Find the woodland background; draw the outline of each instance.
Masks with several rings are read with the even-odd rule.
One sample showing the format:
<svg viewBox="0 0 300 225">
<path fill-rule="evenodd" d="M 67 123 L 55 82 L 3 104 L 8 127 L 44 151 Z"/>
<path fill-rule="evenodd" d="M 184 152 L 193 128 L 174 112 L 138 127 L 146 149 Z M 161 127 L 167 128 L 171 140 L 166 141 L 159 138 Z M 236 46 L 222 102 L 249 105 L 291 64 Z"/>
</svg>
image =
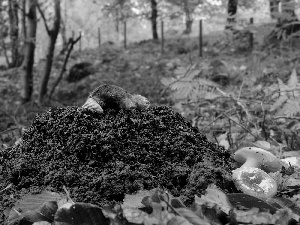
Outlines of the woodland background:
<svg viewBox="0 0 300 225">
<path fill-rule="evenodd" d="M 0 0 L 0 152 L 6 153 L 15 146 L 22 146 L 21 136 L 30 126 L 37 113 L 46 112 L 50 107 L 81 106 L 91 91 L 101 84 L 112 84 L 120 86 L 132 93 L 140 94 L 148 98 L 152 105 L 166 105 L 178 112 L 206 135 L 209 141 L 223 146 L 232 153 L 244 146 L 255 146 L 268 150 L 281 159 L 293 156 L 299 157 L 300 138 L 299 133 L 300 128 L 299 55 L 299 32 L 300 0 L 294 0 L 150 0 L 55 0 L 51 1 L 39 0 Z M 289 219 L 295 216 L 298 221 L 300 213 L 299 173 L 294 170 L 284 171 L 291 183 L 281 190 L 279 195 L 286 195 L 284 201 L 276 201 L 278 211 L 273 215 L 267 212 L 247 211 L 248 218 L 242 211 L 236 214 L 232 222 L 278 224 L 277 220 L 282 220 L 281 224 L 288 224 Z M 130 211 L 126 218 L 138 219 L 143 218 L 146 224 L 159 224 L 154 218 L 169 215 L 167 210 L 162 210 L 159 198 L 170 207 L 172 198 L 169 194 L 156 192 L 147 201 L 154 208 L 151 218 L 139 213 L 135 218 L 136 211 Z M 172 222 L 183 224 L 180 214 L 190 219 L 192 224 L 206 224 L 175 200 L 176 210 L 183 209 Z M 211 204 L 211 200 L 218 196 L 218 205 L 224 207 L 223 212 L 232 210 L 221 190 L 207 189 L 210 193 L 205 201 Z M 101 211 L 110 218 L 112 223 L 122 224 L 109 207 Z M 129 201 L 140 204 L 140 198 L 129 196 Z M 210 216 L 209 224 L 221 224 L 213 221 L 216 216 Z M 260 209 L 262 201 L 253 201 Z M 17 211 L 10 210 L 18 217 L 23 216 Z M 1 192 L 9 190 L 12 185 L 7 185 Z M 200 204 L 201 200 L 196 195 L 195 202 Z M 194 208 L 199 213 L 206 209 Z M 41 199 L 49 194 L 42 193 Z M 229 164 L 223 160 L 224 166 Z M 282 174 L 276 177 L 282 179 Z M 28 205 L 26 198 L 24 205 Z"/>
</svg>

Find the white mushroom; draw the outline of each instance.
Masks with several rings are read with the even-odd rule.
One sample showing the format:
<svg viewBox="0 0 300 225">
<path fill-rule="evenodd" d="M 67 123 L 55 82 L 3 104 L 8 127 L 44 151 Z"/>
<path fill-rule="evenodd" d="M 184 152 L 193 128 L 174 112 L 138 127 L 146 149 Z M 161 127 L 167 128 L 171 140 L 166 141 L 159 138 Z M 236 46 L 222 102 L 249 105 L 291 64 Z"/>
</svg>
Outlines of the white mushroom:
<svg viewBox="0 0 300 225">
<path fill-rule="evenodd" d="M 251 167 L 260 168 L 265 171 L 268 172 L 276 172 L 281 170 L 283 164 L 282 164 L 281 160 L 271 153 L 263 149 L 255 147 L 245 147 L 241 149 L 240 149 L 234 153 L 234 159 L 238 162 L 242 163 L 244 164 L 240 167 Z"/>
<path fill-rule="evenodd" d="M 242 167 L 233 171 L 233 177 L 236 187 L 240 190 L 246 194 L 262 199 L 265 199 L 270 198 L 276 195 L 277 191 L 277 184 L 275 180 L 265 172 L 262 170 L 258 168 L 250 167 Z"/>
<path fill-rule="evenodd" d="M 267 151 L 260 148 L 254 147 L 245 147 L 235 152 L 234 158 L 237 162 L 244 163 L 241 167 L 233 171 L 232 177 L 238 189 L 247 194 L 263 199 L 269 198 L 275 196 L 277 192 L 277 184 L 275 180 L 265 172 L 273 172 L 280 171 L 282 167 L 282 162 L 275 156 L 271 153 Z"/>
</svg>

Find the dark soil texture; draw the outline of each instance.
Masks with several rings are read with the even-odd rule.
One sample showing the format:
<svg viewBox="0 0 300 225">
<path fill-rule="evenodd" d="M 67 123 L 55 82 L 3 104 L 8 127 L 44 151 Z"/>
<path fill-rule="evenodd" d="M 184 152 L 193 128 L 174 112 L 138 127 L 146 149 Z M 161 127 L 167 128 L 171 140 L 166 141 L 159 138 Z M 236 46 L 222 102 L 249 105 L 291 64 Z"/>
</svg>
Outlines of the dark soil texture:
<svg viewBox="0 0 300 225">
<path fill-rule="evenodd" d="M 235 167 L 229 151 L 207 141 L 206 137 L 203 135 L 178 113 L 165 106 L 155 106 L 145 110 L 107 110 L 101 114 L 79 107 L 53 108 L 42 114 L 37 115 L 32 124 L 23 136 L 23 144 L 10 149 L 0 152 L 0 191 L 12 183 L 13 187 L 2 192 L 0 196 L 0 223 L 3 218 L 3 210 L 24 194 L 38 192 L 43 189 L 59 192 L 63 192 L 63 185 L 69 190 L 72 199 L 77 202 L 86 202 L 100 205 L 122 201 L 125 194 L 131 194 L 141 189 L 150 189 L 160 187 L 169 191 L 175 196 L 181 196 L 184 201 L 188 202 L 193 199 L 195 194 L 201 195 L 209 184 L 214 183 L 223 190 L 230 192 L 233 185 L 231 179 L 231 172 Z M 12 194 L 16 199 L 10 199 Z"/>
</svg>

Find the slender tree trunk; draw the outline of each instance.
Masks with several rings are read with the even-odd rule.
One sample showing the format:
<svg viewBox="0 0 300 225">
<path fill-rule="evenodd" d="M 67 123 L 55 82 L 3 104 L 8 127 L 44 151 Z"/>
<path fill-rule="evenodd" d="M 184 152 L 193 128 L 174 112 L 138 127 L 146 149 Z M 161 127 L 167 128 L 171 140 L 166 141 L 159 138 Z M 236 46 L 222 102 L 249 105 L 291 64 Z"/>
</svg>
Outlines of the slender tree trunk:
<svg viewBox="0 0 300 225">
<path fill-rule="evenodd" d="M 152 31 L 152 35 L 154 40 L 158 40 L 159 38 L 158 39 L 157 24 L 157 16 L 158 18 L 157 4 L 156 0 L 151 0 L 151 17 Z"/>
<path fill-rule="evenodd" d="M 276 25 L 276 28 L 272 30 L 272 31 L 265 39 L 265 43 L 266 47 L 269 43 L 275 43 L 279 41 L 280 40 L 292 40 L 294 39 L 289 39 L 290 37 L 293 38 L 292 34 L 299 32 L 300 32 L 300 24 L 295 12 L 295 1 L 293 0 L 281 0 L 281 15 L 278 15 L 278 21 Z"/>
<path fill-rule="evenodd" d="M 118 34 L 119 34 L 119 29 L 120 15 L 120 13 L 118 7 L 115 12 L 115 29 Z"/>
<path fill-rule="evenodd" d="M 228 14 L 227 21 L 228 25 L 227 23 L 227 28 L 231 28 L 234 23 L 236 22 L 235 17 L 235 16 L 237 12 L 237 10 L 238 0 L 228 0 L 228 6 L 227 10 Z"/>
<path fill-rule="evenodd" d="M 6 13 L 6 12 L 3 7 L 1 7 L 3 3 L 3 0 L 0 0 L 0 46 L 2 51 L 0 52 L 5 56 L 6 62 L 8 67 L 10 64 L 9 58 L 7 54 L 7 50 L 5 40 L 7 37 L 9 33 L 9 28 L 10 27 L 6 26 L 6 20 L 4 16 Z"/>
<path fill-rule="evenodd" d="M 183 6 L 185 14 L 186 28 L 183 33 L 186 34 L 190 34 L 192 30 L 193 19 L 192 18 L 192 13 L 190 9 L 189 2 L 189 0 L 184 0 L 183 3 L 184 5 Z"/>
<path fill-rule="evenodd" d="M 186 28 L 183 33 L 185 34 L 189 34 L 193 31 L 192 30 L 193 19 L 187 17 L 187 14 L 186 16 Z"/>
<path fill-rule="evenodd" d="M 294 21 L 298 21 L 297 17 L 295 13 L 295 0 L 281 0 L 282 15 L 282 19 L 279 22 L 279 23 L 284 24 L 289 23 Z"/>
<path fill-rule="evenodd" d="M 60 32 L 62 40 L 62 49 L 59 54 L 64 54 L 68 47 L 68 40 L 66 32 L 67 30 L 68 17 L 67 10 L 68 6 L 67 4 L 67 0 L 64 0 L 62 3 L 62 5 L 64 5 L 63 9 L 64 13 L 64 18 L 62 19 L 61 17 L 60 28 Z M 62 12 L 62 9 L 61 10 Z"/>
<path fill-rule="evenodd" d="M 9 66 L 10 67 L 12 68 L 18 66 L 19 64 L 19 54 L 18 47 L 19 49 L 18 38 L 19 30 L 18 25 L 19 21 L 18 16 L 18 4 L 16 0 L 10 0 L 9 3 L 9 8 L 8 13 L 9 17 L 10 29 L 11 49 L 12 56 L 11 57 L 11 62 Z"/>
<path fill-rule="evenodd" d="M 21 10 L 21 30 L 20 34 L 21 38 L 19 39 L 23 40 L 21 45 L 20 54 L 22 57 L 22 59 L 21 62 L 24 58 L 25 53 L 25 49 L 26 41 L 25 43 L 26 38 L 26 34 L 27 30 L 26 25 L 26 16 L 24 12 L 26 12 L 26 0 L 21 0 L 21 6 L 20 4 Z"/>
<path fill-rule="evenodd" d="M 272 19 L 278 19 L 279 13 L 279 6 L 280 0 L 269 0 L 270 8 L 270 15 Z"/>
<path fill-rule="evenodd" d="M 22 24 L 21 29 L 22 29 L 21 33 L 23 36 L 25 40 L 27 32 L 26 23 L 26 16 L 24 12 L 26 12 L 26 0 L 22 0 L 21 3 L 21 7 L 22 11 L 21 16 L 22 14 L 21 19 L 21 26 Z"/>
<path fill-rule="evenodd" d="M 64 54 L 68 47 L 68 44 L 66 32 L 66 25 L 64 21 L 62 20 L 61 19 L 60 28 L 60 32 L 62 40 L 62 49 L 60 53 L 60 54 Z"/>
<path fill-rule="evenodd" d="M 295 0 L 281 0 L 282 6 L 281 4 L 282 11 L 282 15 L 280 19 L 277 24 L 277 28 L 281 28 L 282 32 L 282 37 L 285 38 L 291 35 L 300 31 L 300 26 L 299 21 L 296 15 L 295 10 Z"/>
<path fill-rule="evenodd" d="M 39 92 L 39 98 L 38 100 L 40 104 L 43 102 L 43 99 L 47 92 L 47 86 L 51 72 L 51 68 L 52 66 L 54 53 L 56 40 L 59 32 L 60 24 L 60 16 L 61 18 L 60 11 L 60 0 L 54 0 L 54 6 L 55 18 L 53 24 L 53 28 L 50 30 L 47 29 L 49 37 L 48 49 L 47 50 L 45 67 L 43 73 L 42 80 Z M 44 21 L 46 25 L 46 23 L 48 21 Z"/>
<path fill-rule="evenodd" d="M 27 30 L 26 39 L 25 56 L 23 64 L 24 75 L 23 76 L 22 83 L 23 85 L 21 93 L 22 101 L 24 103 L 30 101 L 31 99 L 32 94 L 33 90 L 33 72 L 34 56 L 36 40 L 37 17 L 36 12 L 37 0 L 27 0 L 27 7 L 26 7 L 28 10 L 26 14 L 27 14 L 27 20 L 28 28 Z"/>
</svg>

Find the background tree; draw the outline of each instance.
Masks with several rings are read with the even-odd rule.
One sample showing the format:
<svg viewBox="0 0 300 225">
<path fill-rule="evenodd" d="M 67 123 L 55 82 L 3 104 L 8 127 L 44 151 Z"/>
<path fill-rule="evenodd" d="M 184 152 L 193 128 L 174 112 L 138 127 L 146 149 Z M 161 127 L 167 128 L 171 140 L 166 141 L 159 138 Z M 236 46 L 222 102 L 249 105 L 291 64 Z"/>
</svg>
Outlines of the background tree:
<svg viewBox="0 0 300 225">
<path fill-rule="evenodd" d="M 144 1 L 140 1 L 136 4 L 132 4 L 133 9 L 134 8 L 136 8 L 141 12 L 139 13 L 134 13 L 133 17 L 139 17 L 143 19 L 148 19 L 151 23 L 151 27 L 152 39 L 154 40 L 158 40 L 159 38 L 158 31 L 158 27 L 157 22 L 159 15 L 159 11 L 158 6 L 161 1 L 157 0 L 142 0 Z"/>
<path fill-rule="evenodd" d="M 25 19 L 24 10 L 18 10 L 22 8 L 23 2 L 25 3 L 25 0 L 11 0 L 9 1 L 5 0 L 0 2 L 0 12 L 1 34 L 1 45 L 4 55 L 6 59 L 7 66 L 11 68 L 20 66 L 22 62 L 23 58 L 23 54 L 20 54 L 21 40 L 20 42 L 19 19 L 19 11 L 21 16 L 23 14 Z"/>
<path fill-rule="evenodd" d="M 115 21 L 116 27 L 116 31 L 119 32 L 119 22 L 121 21 L 125 22 L 124 21 L 130 18 L 133 19 L 137 19 L 137 18 L 150 20 L 149 21 L 151 22 L 152 38 L 155 40 L 159 39 L 158 38 L 157 24 L 158 12 L 158 5 L 159 1 L 157 0 L 148 0 L 134 1 L 114 0 L 116 1 L 106 3 L 104 7 L 103 6 L 103 11 L 107 13 L 108 15 L 113 16 Z"/>
<path fill-rule="evenodd" d="M 277 18 L 278 20 L 279 10 L 279 6 L 280 0 L 269 0 L 270 8 L 270 15 L 272 19 L 273 19 Z"/>
<path fill-rule="evenodd" d="M 68 43 L 66 31 L 67 31 L 66 24 L 66 22 L 62 19 L 61 18 L 60 28 L 60 32 L 62 43 L 62 49 L 60 53 L 60 54 L 64 54 L 67 49 Z"/>
<path fill-rule="evenodd" d="M 8 9 L 7 8 L 6 4 L 3 4 L 4 1 L 2 0 L 0 0 L 0 45 L 1 45 L 0 49 L 1 51 L 1 55 L 3 54 L 5 57 L 7 65 L 9 65 L 9 59 L 7 53 L 7 49 L 5 41 L 9 34 L 9 25 L 7 17 L 6 17 Z"/>
<path fill-rule="evenodd" d="M 300 31 L 300 24 L 295 12 L 296 6 L 295 1 L 293 0 L 281 0 L 281 10 L 282 15 L 281 15 L 279 20 L 278 21 L 277 27 L 279 27 L 282 31 L 284 39 L 285 38 L 291 35 Z"/>
<path fill-rule="evenodd" d="M 272 3 L 273 7 L 275 8 L 273 12 L 273 17 L 277 18 L 277 22 L 276 26 L 272 31 L 269 36 L 267 36 L 265 40 L 265 44 L 267 44 L 275 42 L 281 39 L 286 39 L 294 36 L 291 34 L 294 34 L 300 31 L 300 24 L 295 12 L 296 6 L 295 1 L 293 0 L 280 0 L 281 6 L 281 12 L 275 13 L 276 10 L 278 10 L 278 5 L 279 3 L 277 1 Z"/>
<path fill-rule="evenodd" d="M 68 46 L 67 29 L 67 23 L 68 19 L 67 10 L 67 0 L 64 0 L 62 4 L 63 6 L 63 10 L 61 6 L 61 11 L 63 11 L 63 19 L 61 15 L 60 24 L 60 31 L 59 31 L 61 36 L 62 42 L 62 49 L 60 53 L 61 54 L 65 54 L 63 53 L 67 50 Z"/>
<path fill-rule="evenodd" d="M 198 1 L 184 0 L 182 4 L 183 4 L 183 7 L 185 15 L 185 23 L 186 27 L 184 31 L 182 32 L 185 34 L 190 34 L 192 30 L 193 18 L 193 13 L 197 5 L 200 4 L 200 1 Z"/>
<path fill-rule="evenodd" d="M 39 5 L 38 4 L 38 8 L 44 22 L 45 28 L 49 37 L 48 48 L 47 48 L 45 65 L 44 68 L 42 76 L 41 86 L 40 87 L 38 100 L 40 104 L 41 103 L 43 102 L 43 99 L 47 92 L 47 86 L 50 74 L 51 74 L 51 68 L 52 66 L 55 47 L 56 40 L 59 32 L 60 25 L 61 11 L 60 4 L 60 0 L 54 0 L 54 14 L 53 18 L 50 19 L 53 20 L 52 28 L 49 28 L 48 23 L 47 25 L 47 20 L 44 13 Z"/>
<path fill-rule="evenodd" d="M 237 12 L 238 0 L 228 0 L 227 12 L 228 14 L 227 21 L 228 25 L 227 23 L 227 28 L 233 27 L 232 26 L 235 22 L 236 21 L 235 17 Z"/>
<path fill-rule="evenodd" d="M 201 4 L 203 4 L 203 0 L 167 0 L 167 2 L 179 6 L 184 14 L 185 20 L 185 30 L 182 32 L 185 34 L 190 34 L 192 31 L 193 18 L 193 14 L 196 8 Z"/>
<path fill-rule="evenodd" d="M 10 42 L 11 50 L 11 62 L 9 63 L 9 67 L 15 67 L 20 65 L 19 48 L 19 27 L 18 8 L 18 4 L 17 0 L 11 0 L 7 2 L 9 6 L 8 9 L 9 20 L 10 28 L 10 36 L 11 44 Z"/>
<path fill-rule="evenodd" d="M 26 42 L 25 43 L 27 30 L 26 27 L 26 13 L 25 15 L 26 9 L 26 0 L 20 0 L 19 7 L 20 5 L 21 15 L 21 21 L 20 28 L 21 26 L 20 36 L 20 46 L 21 44 L 20 51 L 22 56 L 24 59 L 24 54 Z"/>
<path fill-rule="evenodd" d="M 157 19 L 158 15 L 157 2 L 156 0 L 151 0 L 151 20 L 152 36 L 153 40 L 158 40 L 159 38 L 158 39 L 157 24 Z"/>
<path fill-rule="evenodd" d="M 23 64 L 23 70 L 24 72 L 22 82 L 22 89 L 21 94 L 22 102 L 24 103 L 30 101 L 31 99 L 32 94 L 33 90 L 33 73 L 34 55 L 36 43 L 36 35 L 37 21 L 36 8 L 37 4 L 37 0 L 27 0 L 27 2 L 26 9 L 27 9 L 26 13 L 27 23 L 25 45 L 25 52 Z"/>
<path fill-rule="evenodd" d="M 295 0 L 281 0 L 281 11 L 282 15 L 280 21 L 279 19 L 279 23 L 283 24 L 290 23 L 296 21 L 298 21 L 295 11 Z"/>
<path fill-rule="evenodd" d="M 120 22 L 126 22 L 132 15 L 133 14 L 131 10 L 131 1 L 119 0 L 112 0 L 114 1 L 109 1 L 104 4 L 104 7 L 102 7 L 102 11 L 108 16 L 113 17 L 116 32 L 119 33 L 120 31 Z M 96 1 L 95 4 L 97 4 Z"/>
</svg>

